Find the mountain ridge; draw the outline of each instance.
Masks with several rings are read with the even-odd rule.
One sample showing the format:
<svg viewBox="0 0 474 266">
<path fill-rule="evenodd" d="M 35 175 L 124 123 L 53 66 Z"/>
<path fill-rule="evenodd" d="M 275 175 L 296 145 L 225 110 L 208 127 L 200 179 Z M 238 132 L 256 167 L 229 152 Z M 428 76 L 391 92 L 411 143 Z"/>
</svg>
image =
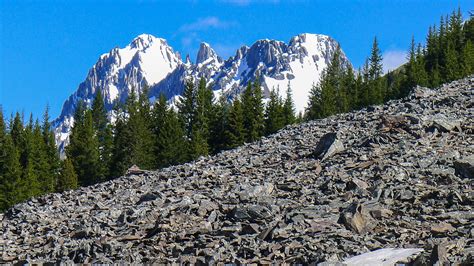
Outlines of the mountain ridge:
<svg viewBox="0 0 474 266">
<path fill-rule="evenodd" d="M 70 130 L 73 124 L 73 114 L 78 102 L 83 101 L 86 105 L 90 106 L 97 90 L 101 90 L 110 119 L 113 119 L 111 111 L 115 101 L 124 102 L 132 89 L 140 92 L 144 85 L 151 87 L 149 96 L 151 100 L 158 98 L 159 94 L 164 93 L 168 100 L 174 101 L 183 92 L 185 79 L 192 78 L 196 80 L 204 77 L 215 93 L 216 97 L 223 94 L 227 99 L 231 100 L 250 82 L 259 78 L 263 88 L 264 97 L 268 97 L 270 89 L 284 90 L 288 85 L 292 86 L 296 110 L 301 113 L 306 105 L 311 87 L 318 82 L 322 72 L 328 64 L 338 44 L 334 39 L 325 35 L 304 33 L 292 37 L 288 43 L 276 40 L 262 39 L 249 46 L 243 46 L 236 50 L 235 55 L 223 60 L 212 48 L 208 43 L 201 43 L 194 63 L 187 57 L 184 63 L 179 53 L 170 46 L 165 39 L 148 34 L 140 34 L 123 48 L 114 48 L 100 56 L 98 60 L 89 71 L 85 80 L 80 84 L 78 88 L 64 103 L 60 116 L 54 122 L 56 141 L 61 152 L 67 144 Z M 343 60 L 348 62 L 347 58 L 343 55 Z"/>
</svg>

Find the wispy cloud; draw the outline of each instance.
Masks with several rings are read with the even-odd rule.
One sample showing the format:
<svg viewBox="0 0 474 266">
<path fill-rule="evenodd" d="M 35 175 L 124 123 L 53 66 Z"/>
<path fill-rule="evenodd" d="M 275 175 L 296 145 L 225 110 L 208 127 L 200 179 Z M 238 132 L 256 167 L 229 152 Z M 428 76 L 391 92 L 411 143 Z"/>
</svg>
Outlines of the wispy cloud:
<svg viewBox="0 0 474 266">
<path fill-rule="evenodd" d="M 213 46 L 213 47 L 217 54 L 223 58 L 224 59 L 226 59 L 231 56 L 235 55 L 236 51 L 244 44 L 226 44 L 218 43 L 214 45 Z"/>
<path fill-rule="evenodd" d="M 385 74 L 388 70 L 393 70 L 397 68 L 401 65 L 408 61 L 406 60 L 407 55 L 406 51 L 400 50 L 387 50 L 389 51 L 384 52 L 382 56 L 383 56 L 383 62 L 382 60 L 383 66 L 383 70 Z"/>
<path fill-rule="evenodd" d="M 214 16 L 210 16 L 208 17 L 200 18 L 192 22 L 185 24 L 178 28 L 173 38 L 180 38 L 182 49 L 188 53 L 193 57 L 197 52 L 198 47 L 200 42 L 204 41 L 208 42 L 212 40 L 203 39 L 202 36 L 210 35 L 214 35 L 213 31 L 217 31 L 228 30 L 229 28 L 238 27 L 239 24 L 236 22 L 223 20 L 218 17 Z M 224 58 L 231 55 L 236 50 L 232 51 L 233 48 L 237 49 L 236 46 L 232 46 L 216 44 L 216 47 L 214 47 L 217 53 Z"/>
<path fill-rule="evenodd" d="M 210 29 L 226 29 L 236 24 L 233 22 L 224 21 L 215 16 L 211 16 L 209 17 L 201 18 L 191 23 L 182 25 L 179 29 L 179 31 L 184 32 L 189 32 L 202 31 Z"/>
</svg>

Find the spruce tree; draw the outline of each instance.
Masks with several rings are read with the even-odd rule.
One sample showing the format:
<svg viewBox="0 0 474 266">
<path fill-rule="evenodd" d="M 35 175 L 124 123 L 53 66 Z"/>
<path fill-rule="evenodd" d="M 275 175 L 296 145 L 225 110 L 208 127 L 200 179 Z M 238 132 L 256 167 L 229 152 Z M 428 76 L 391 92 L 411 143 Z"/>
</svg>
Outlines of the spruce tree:
<svg viewBox="0 0 474 266">
<path fill-rule="evenodd" d="M 224 133 L 227 127 L 228 123 L 229 109 L 230 109 L 229 104 L 223 95 L 221 95 L 218 101 L 214 106 L 214 114 L 213 118 L 211 122 L 211 133 L 212 139 L 211 137 L 210 144 L 211 150 L 214 154 L 220 151 L 225 149 L 228 145 L 227 146 L 228 141 Z"/>
<path fill-rule="evenodd" d="M 184 127 L 184 131 L 187 139 L 189 140 L 191 139 L 195 116 L 196 94 L 193 82 L 192 80 L 187 80 L 185 86 L 185 88 L 177 104 L 180 120 Z"/>
<path fill-rule="evenodd" d="M 192 150 L 191 153 L 191 159 L 194 159 L 202 155 L 208 155 L 209 151 L 209 144 L 208 144 L 210 137 L 209 131 L 210 123 L 211 118 L 212 120 L 213 97 L 213 93 L 211 89 L 206 86 L 206 80 L 203 78 L 201 78 L 197 89 L 196 96 L 195 110 L 193 110 L 193 116 L 194 114 L 192 129 L 191 139 L 190 146 Z"/>
<path fill-rule="evenodd" d="M 19 185 L 21 181 L 21 167 L 18 158 L 18 154 L 17 150 L 14 145 L 13 141 L 10 134 L 3 134 L 3 137 L 0 138 L 0 211 L 3 211 L 15 204 L 21 201 L 20 196 Z M 0 120 L 4 120 L 2 116 Z"/>
<path fill-rule="evenodd" d="M 56 191 L 61 192 L 68 190 L 75 189 L 78 187 L 78 178 L 75 172 L 74 167 L 70 159 L 68 158 L 67 158 L 61 162 L 61 169 L 57 184 Z"/>
<path fill-rule="evenodd" d="M 293 101 L 292 90 L 289 82 L 286 93 L 286 96 L 283 107 L 283 111 L 284 123 L 285 125 L 294 124 L 296 119 L 295 114 L 295 109 Z"/>
<path fill-rule="evenodd" d="M 31 145 L 32 145 L 31 152 L 31 156 L 30 160 L 33 165 L 33 170 L 35 174 L 39 187 L 39 194 L 52 193 L 55 189 L 55 176 L 52 175 L 51 172 L 48 155 L 48 148 L 44 140 L 41 127 L 38 121 L 34 124 Z"/>
<path fill-rule="evenodd" d="M 19 112 L 16 112 L 14 117 L 11 121 L 10 126 L 10 132 L 12 140 L 14 145 L 17 149 L 19 152 L 20 147 L 19 147 L 24 141 L 22 140 L 23 132 L 23 119 Z"/>
<path fill-rule="evenodd" d="M 157 167 L 159 168 L 171 165 L 182 163 L 188 160 L 187 154 L 183 153 L 186 149 L 187 142 L 182 125 L 177 113 L 171 108 L 167 108 L 164 96 L 160 97 L 161 104 L 164 108 L 164 115 L 161 127 L 156 138 L 157 140 L 156 148 L 157 154 Z"/>
<path fill-rule="evenodd" d="M 383 87 L 381 79 L 380 79 L 383 73 L 382 57 L 381 52 L 378 46 L 378 42 L 375 36 L 373 43 L 371 53 L 369 60 L 369 67 L 368 71 L 369 75 L 369 100 L 370 104 L 378 104 L 382 103 L 384 98 L 384 94 Z"/>
<path fill-rule="evenodd" d="M 149 94 L 149 90 L 148 86 L 144 86 L 138 100 L 138 110 L 131 110 L 128 122 L 129 126 L 133 133 L 135 146 L 133 156 L 133 163 L 144 169 L 151 169 L 154 167 L 156 160 L 154 156 L 154 143 L 153 128 L 150 103 L 148 98 Z"/>
<path fill-rule="evenodd" d="M 55 142 L 55 138 L 54 133 L 51 126 L 49 114 L 49 106 L 47 105 L 43 116 L 42 133 L 43 140 L 46 148 L 46 152 L 49 168 L 49 172 L 53 180 L 53 188 L 56 183 L 59 176 L 60 167 L 61 163 L 58 150 Z"/>
<path fill-rule="evenodd" d="M 97 136 L 99 153 L 99 178 L 102 181 L 108 179 L 110 176 L 110 170 L 112 155 L 113 145 L 112 126 L 109 124 L 106 111 L 103 97 L 102 92 L 99 88 L 96 92 L 91 111 L 92 111 L 93 125 Z"/>
<path fill-rule="evenodd" d="M 244 116 L 242 106 L 239 98 L 235 98 L 229 113 L 229 119 L 226 130 L 224 132 L 225 137 L 228 141 L 225 148 L 230 149 L 235 148 L 243 144 L 245 136 L 244 133 L 244 125 L 243 127 Z"/>
<path fill-rule="evenodd" d="M 269 101 L 266 108 L 265 113 L 265 134 L 267 135 L 272 134 L 276 132 L 284 126 L 284 122 L 283 105 L 281 98 L 277 90 L 272 89 L 270 93 Z"/>
<path fill-rule="evenodd" d="M 415 73 L 416 79 L 416 84 L 422 86 L 428 86 L 428 75 L 425 69 L 425 56 L 422 48 L 420 43 L 417 48 L 415 62 L 416 60 L 416 67 L 415 65 L 416 71 L 415 69 L 416 75 Z"/>
<path fill-rule="evenodd" d="M 132 165 L 132 142 L 133 136 L 131 131 L 127 124 L 127 120 L 126 115 L 123 108 L 118 110 L 121 110 L 117 112 L 117 117 L 114 128 L 114 137 L 112 161 L 111 163 L 110 174 L 111 178 L 116 177 L 123 175 L 128 168 Z"/>
<path fill-rule="evenodd" d="M 462 72 L 462 76 L 466 76 L 470 75 L 474 73 L 474 46 L 471 41 L 472 40 L 467 40 L 467 41 L 462 51 L 461 62 Z"/>
<path fill-rule="evenodd" d="M 318 85 L 313 85 L 310 91 L 309 95 L 308 106 L 305 111 L 305 118 L 303 118 L 307 121 L 316 119 L 321 118 L 322 112 L 322 110 L 321 87 L 319 83 Z"/>
<path fill-rule="evenodd" d="M 21 168 L 19 162 L 18 153 L 14 145 L 10 134 L 7 133 L 2 109 L 0 105 L 0 213 L 19 201 L 18 197 L 19 193 L 18 189 L 21 175 Z"/>
<path fill-rule="evenodd" d="M 75 171 L 78 177 L 78 183 L 82 186 L 86 186 L 94 184 L 101 181 L 101 177 L 99 167 L 99 161 L 100 159 L 97 136 L 93 124 L 92 112 L 89 110 L 85 110 L 81 102 L 75 112 L 74 120 L 74 124 L 71 131 L 70 142 L 66 149 L 66 156 L 71 159 Z"/>
<path fill-rule="evenodd" d="M 264 110 L 262 90 L 259 81 L 258 77 L 255 82 L 249 82 L 242 95 L 241 103 L 244 116 L 244 140 L 247 142 L 252 142 L 259 139 L 263 135 L 264 131 Z"/>
<path fill-rule="evenodd" d="M 445 61 L 446 63 L 444 67 L 444 75 L 445 81 L 451 81 L 460 78 L 460 74 L 461 70 L 459 68 L 459 64 L 457 56 L 457 53 L 455 49 L 455 45 L 452 40 L 448 40 L 447 48 L 445 51 Z"/>
</svg>

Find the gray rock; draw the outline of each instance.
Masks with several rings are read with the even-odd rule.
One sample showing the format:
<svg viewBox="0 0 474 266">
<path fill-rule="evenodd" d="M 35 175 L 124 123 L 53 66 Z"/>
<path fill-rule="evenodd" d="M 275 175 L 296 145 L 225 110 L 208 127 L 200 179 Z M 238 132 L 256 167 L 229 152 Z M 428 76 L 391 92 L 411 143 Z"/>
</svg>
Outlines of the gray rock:
<svg viewBox="0 0 474 266">
<path fill-rule="evenodd" d="M 322 160 L 324 160 L 335 154 L 344 150 L 344 146 L 340 140 L 338 138 L 336 133 L 328 133 L 324 135 L 323 135 L 319 141 L 314 151 L 313 152 L 313 156 Z"/>
<path fill-rule="evenodd" d="M 454 162 L 455 174 L 461 177 L 465 178 L 474 179 L 474 155 L 471 155 L 471 156 L 458 160 Z"/>
</svg>

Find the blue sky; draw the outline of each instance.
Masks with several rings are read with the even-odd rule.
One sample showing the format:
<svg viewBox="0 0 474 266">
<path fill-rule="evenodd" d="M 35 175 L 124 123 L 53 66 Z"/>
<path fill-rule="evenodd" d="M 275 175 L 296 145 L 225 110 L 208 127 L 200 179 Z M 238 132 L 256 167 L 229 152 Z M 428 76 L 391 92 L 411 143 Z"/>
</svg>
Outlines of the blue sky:
<svg viewBox="0 0 474 266">
<path fill-rule="evenodd" d="M 124 47 L 136 36 L 142 33 L 148 33 L 167 39 L 170 45 L 184 56 L 189 53 L 193 61 L 201 41 L 206 41 L 224 58 L 233 55 L 238 47 L 245 44 L 250 45 L 257 40 L 266 38 L 287 41 L 293 36 L 303 32 L 327 34 L 338 40 L 354 66 L 359 67 L 368 55 L 373 38 L 377 36 L 388 67 L 400 64 L 403 60 L 412 35 L 419 41 L 423 41 L 429 25 L 439 22 L 439 18 L 460 6 L 466 18 L 467 10 L 474 10 L 474 1 L 419 0 L 391 1 L 334 1 L 235 0 L 207 1 L 190 0 L 166 1 L 148 0 L 126 1 L 55 1 L 49 0 L 25 1 L 0 0 L 0 102 L 6 116 L 15 111 L 23 111 L 27 116 L 31 111 L 35 117 L 41 117 L 46 104 L 50 105 L 52 118 L 59 115 L 63 102 L 85 78 L 89 69 L 97 60 L 100 55 L 117 46 Z"/>
</svg>

